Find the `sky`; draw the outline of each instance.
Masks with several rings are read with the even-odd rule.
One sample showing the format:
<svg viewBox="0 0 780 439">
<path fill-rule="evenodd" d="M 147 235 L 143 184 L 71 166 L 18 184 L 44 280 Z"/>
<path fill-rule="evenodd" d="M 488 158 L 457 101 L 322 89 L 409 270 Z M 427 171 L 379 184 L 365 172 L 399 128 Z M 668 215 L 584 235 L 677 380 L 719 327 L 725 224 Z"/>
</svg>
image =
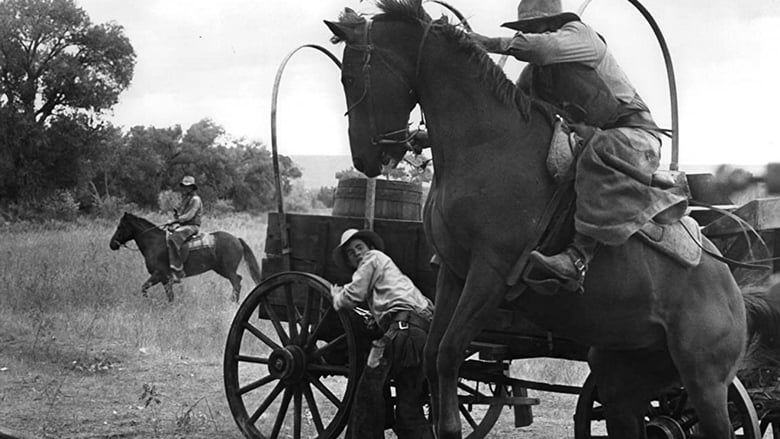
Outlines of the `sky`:
<svg viewBox="0 0 780 439">
<path fill-rule="evenodd" d="M 335 20 L 343 7 L 370 11 L 369 1 L 347 0 L 76 0 L 77 5 L 86 11 L 94 23 L 115 22 L 123 26 L 137 56 L 134 79 L 109 117 L 114 124 L 128 128 L 138 125 L 168 127 L 178 124 L 184 129 L 208 117 L 234 137 L 261 141 L 270 147 L 272 94 L 276 74 L 281 74 L 277 103 L 277 146 L 283 155 L 349 155 L 344 98 L 336 65 L 322 53 L 308 48 L 297 51 L 281 71 L 282 60 L 304 44 L 316 44 L 341 57 L 343 46 L 329 43 L 330 33 L 322 20 Z M 780 120 L 780 0 L 641 0 L 661 27 L 673 60 L 679 105 L 680 163 L 711 165 L 724 163 L 758 165 L 780 161 L 780 138 L 773 128 Z M 662 127 L 671 127 L 670 92 L 661 51 L 649 25 L 627 0 L 591 0 L 581 17 L 605 37 L 611 50 Z M 500 27 L 501 23 L 515 19 L 517 2 L 504 0 L 447 0 L 466 16 L 474 31 L 491 36 L 511 36 L 512 31 Z M 511 59 L 504 69 L 513 81 L 524 64 Z M 434 3 L 428 3 L 425 8 L 434 18 L 448 12 Z M 583 0 L 563 0 L 564 10 L 577 11 Z M 663 161 L 669 162 L 671 142 L 664 143 Z"/>
</svg>

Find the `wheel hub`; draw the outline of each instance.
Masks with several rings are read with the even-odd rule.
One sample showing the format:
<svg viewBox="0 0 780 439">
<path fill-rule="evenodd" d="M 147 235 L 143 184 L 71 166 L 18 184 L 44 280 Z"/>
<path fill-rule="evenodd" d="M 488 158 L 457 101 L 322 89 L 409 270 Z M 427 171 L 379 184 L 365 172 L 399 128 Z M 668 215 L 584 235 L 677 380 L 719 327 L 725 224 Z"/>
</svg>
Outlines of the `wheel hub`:
<svg viewBox="0 0 780 439">
<path fill-rule="evenodd" d="M 660 415 L 652 418 L 648 423 L 646 427 L 647 437 L 649 439 L 686 439 L 687 436 L 683 426 L 686 420 L 678 420 L 666 415 Z"/>
<path fill-rule="evenodd" d="M 296 380 L 302 378 L 305 371 L 306 361 L 304 351 L 299 347 L 294 345 L 290 345 L 283 348 L 274 350 L 269 357 L 268 364 L 268 370 L 272 377 L 284 380 Z"/>
</svg>

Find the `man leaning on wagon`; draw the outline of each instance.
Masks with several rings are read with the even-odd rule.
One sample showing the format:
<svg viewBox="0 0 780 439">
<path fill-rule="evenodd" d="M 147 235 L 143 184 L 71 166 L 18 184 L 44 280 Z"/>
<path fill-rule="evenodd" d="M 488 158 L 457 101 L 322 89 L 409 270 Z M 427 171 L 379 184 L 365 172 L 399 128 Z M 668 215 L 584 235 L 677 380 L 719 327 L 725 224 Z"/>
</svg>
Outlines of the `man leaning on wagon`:
<svg viewBox="0 0 780 439">
<path fill-rule="evenodd" d="M 174 219 L 164 224 L 173 230 L 167 236 L 167 241 L 169 253 L 169 263 L 174 282 L 180 282 L 182 277 L 184 277 L 183 268 L 183 263 L 180 256 L 181 246 L 191 237 L 197 234 L 201 224 L 202 210 L 203 210 L 201 198 L 196 194 L 197 188 L 194 177 L 190 176 L 184 176 L 179 186 L 183 194 L 183 197 L 178 207 L 174 209 Z"/>
<path fill-rule="evenodd" d="M 600 244 L 620 245 L 657 214 L 684 201 L 682 197 L 647 184 L 659 166 L 662 130 L 656 125 L 648 108 L 609 51 L 605 40 L 575 14 L 562 11 L 560 0 L 522 0 L 518 7 L 518 20 L 502 25 L 517 31 L 513 38 L 493 38 L 473 33 L 469 35 L 488 52 L 507 54 L 527 63 L 518 80 L 518 86 L 535 98 L 553 104 L 583 139 L 584 146 L 576 163 L 575 190 L 577 195 L 575 219 L 575 235 L 572 243 L 561 253 L 549 257 L 535 250 L 530 257 L 533 263 L 560 281 L 564 289 L 581 292 L 587 267 Z M 647 176 L 638 180 L 637 175 Z"/>
</svg>

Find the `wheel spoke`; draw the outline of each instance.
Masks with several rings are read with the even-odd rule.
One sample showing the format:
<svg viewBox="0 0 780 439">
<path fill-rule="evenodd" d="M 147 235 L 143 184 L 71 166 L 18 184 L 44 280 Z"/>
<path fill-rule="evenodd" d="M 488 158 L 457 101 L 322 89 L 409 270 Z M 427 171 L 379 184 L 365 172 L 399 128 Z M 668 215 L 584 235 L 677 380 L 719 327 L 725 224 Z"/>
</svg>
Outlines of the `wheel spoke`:
<svg viewBox="0 0 780 439">
<path fill-rule="evenodd" d="M 303 414 L 302 413 L 302 398 L 301 389 L 297 386 L 294 391 L 293 399 L 294 405 L 294 415 L 293 438 L 296 439 L 301 439 L 301 423 Z"/>
<path fill-rule="evenodd" d="M 469 412 L 463 404 L 459 404 L 459 412 L 460 410 L 462 416 L 466 419 L 467 423 L 471 426 L 472 430 L 476 429 L 478 425 Z"/>
<path fill-rule="evenodd" d="M 320 297 L 319 295 L 309 294 L 306 299 L 303 315 L 301 321 L 301 334 L 305 336 L 308 334 L 309 326 L 311 323 L 311 311 L 313 307 L 313 300 Z"/>
<path fill-rule="evenodd" d="M 290 401 L 292 397 L 292 390 L 289 388 L 285 388 L 283 399 L 279 408 L 270 438 L 278 438 L 289 406 Z"/>
<path fill-rule="evenodd" d="M 313 364 L 309 364 L 307 367 L 307 371 L 314 372 L 324 375 L 347 375 L 350 370 L 350 365 L 342 366 L 333 365 Z"/>
<path fill-rule="evenodd" d="M 289 331 L 291 339 L 296 339 L 298 332 L 297 328 L 298 320 L 298 313 L 294 303 L 293 292 L 293 285 L 287 284 L 285 287 L 285 298 L 287 310 L 288 322 Z"/>
<path fill-rule="evenodd" d="M 315 400 L 310 386 L 308 382 L 305 382 L 303 387 L 304 394 L 314 423 L 318 433 L 322 433 L 324 431 L 324 427 L 320 413 L 317 404 Z"/>
<path fill-rule="evenodd" d="M 319 391 L 335 405 L 338 407 L 341 407 L 342 403 L 340 399 L 335 395 L 318 379 L 310 374 L 306 374 L 309 380 Z"/>
<path fill-rule="evenodd" d="M 283 327 L 280 319 L 276 313 L 266 297 L 264 297 L 261 301 L 263 308 L 267 314 L 269 319 L 272 323 L 282 344 L 286 346 L 290 343 L 290 339 Z"/>
<path fill-rule="evenodd" d="M 281 349 L 282 347 L 260 331 L 257 327 L 248 322 L 244 322 L 243 326 L 246 329 L 256 337 L 262 341 L 268 346 L 275 350 L 277 349 Z"/>
<path fill-rule="evenodd" d="M 318 313 L 318 319 L 314 328 L 308 336 L 306 343 L 307 347 L 313 344 L 317 340 L 321 330 L 323 329 L 323 324 L 327 319 L 328 313 L 332 311 L 332 309 L 329 305 L 328 307 L 320 308 L 320 313 Z"/>
<path fill-rule="evenodd" d="M 278 382 L 275 387 L 253 413 L 249 419 L 251 424 L 254 424 L 281 392 L 284 388 L 283 382 Z"/>
<path fill-rule="evenodd" d="M 266 357 L 259 357 L 244 355 L 238 355 L 234 357 L 237 362 L 242 362 L 260 364 L 268 364 L 268 358 Z"/>
<path fill-rule="evenodd" d="M 313 352 L 312 353 L 310 359 L 315 360 L 321 358 L 325 351 L 331 349 L 341 342 L 346 342 L 346 334 L 342 334 L 324 345 L 320 347 Z"/>
<path fill-rule="evenodd" d="M 242 395 L 265 385 L 277 379 L 269 375 L 268 375 L 249 384 L 238 389 L 238 395 Z"/>
</svg>

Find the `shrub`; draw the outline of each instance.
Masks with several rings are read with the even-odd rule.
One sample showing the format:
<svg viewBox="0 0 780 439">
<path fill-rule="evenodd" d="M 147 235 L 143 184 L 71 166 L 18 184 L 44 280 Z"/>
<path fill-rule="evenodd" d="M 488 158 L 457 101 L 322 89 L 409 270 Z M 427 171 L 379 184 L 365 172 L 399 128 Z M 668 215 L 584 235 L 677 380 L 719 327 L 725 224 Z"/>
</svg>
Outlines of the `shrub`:
<svg viewBox="0 0 780 439">
<path fill-rule="evenodd" d="M 127 201 L 122 197 L 107 195 L 108 196 L 101 197 L 96 200 L 96 204 L 93 211 L 95 215 L 101 218 L 114 219 L 120 216 L 124 212 L 135 212 L 139 211 L 139 207 L 134 203 Z"/>
<path fill-rule="evenodd" d="M 159 192 L 157 197 L 158 201 L 158 205 L 160 209 L 161 213 L 172 212 L 174 208 L 178 207 L 181 202 L 181 195 L 177 192 L 170 190 L 164 190 Z"/>
<path fill-rule="evenodd" d="M 231 214 L 235 213 L 236 210 L 233 204 L 232 200 L 222 199 L 218 199 L 209 209 L 212 215 L 217 216 L 222 216 Z"/>
</svg>

